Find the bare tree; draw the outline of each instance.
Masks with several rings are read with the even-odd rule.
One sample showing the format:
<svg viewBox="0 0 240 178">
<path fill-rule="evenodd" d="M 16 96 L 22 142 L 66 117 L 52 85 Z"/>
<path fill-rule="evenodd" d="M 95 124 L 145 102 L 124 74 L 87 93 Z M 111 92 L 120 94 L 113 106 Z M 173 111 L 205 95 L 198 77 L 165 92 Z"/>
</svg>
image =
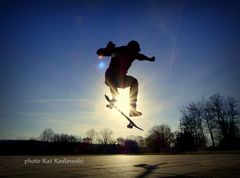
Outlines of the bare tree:
<svg viewBox="0 0 240 178">
<path fill-rule="evenodd" d="M 237 141 L 238 134 L 239 128 L 238 129 L 239 117 L 239 112 L 237 108 L 237 103 L 235 99 L 231 97 L 229 97 L 226 99 L 220 95 L 216 94 L 212 96 L 209 99 L 211 103 L 211 111 L 214 117 L 217 131 L 218 132 L 219 142 L 221 147 L 228 148 L 234 147 L 238 144 Z"/>
<path fill-rule="evenodd" d="M 142 136 L 131 135 L 127 136 L 128 137 L 124 140 L 131 140 L 137 143 L 139 147 L 144 147 L 145 145 L 145 140 Z"/>
<path fill-rule="evenodd" d="M 145 140 L 142 136 L 136 136 L 135 135 L 134 140 L 138 143 L 139 147 L 144 147 L 146 145 Z"/>
<path fill-rule="evenodd" d="M 78 140 L 75 136 L 62 133 L 63 134 L 54 134 L 53 141 L 56 142 L 77 142 Z"/>
<path fill-rule="evenodd" d="M 182 113 L 182 117 L 180 121 L 181 123 L 180 122 L 181 129 L 183 133 L 187 133 L 191 134 L 194 138 L 195 146 L 200 147 L 204 147 L 205 149 L 206 144 L 205 133 L 204 135 L 203 116 L 203 108 L 200 102 L 190 102 L 181 110 L 180 110 Z"/>
<path fill-rule="evenodd" d="M 122 146 L 124 145 L 125 139 L 121 137 L 119 137 L 116 139 L 117 143 L 118 144 Z"/>
<path fill-rule="evenodd" d="M 87 137 L 91 140 L 91 143 L 96 143 L 98 136 L 97 132 L 93 129 L 91 129 L 86 132 Z"/>
<path fill-rule="evenodd" d="M 211 106 L 210 107 L 211 111 L 215 121 L 216 125 L 216 129 L 218 130 L 219 136 L 220 136 L 225 139 L 226 137 L 227 139 L 227 124 L 228 124 L 225 119 L 226 113 L 225 107 L 224 104 L 224 98 L 219 94 L 214 94 L 209 98 Z"/>
<path fill-rule="evenodd" d="M 236 100 L 232 97 L 228 97 L 226 101 L 226 111 L 228 119 L 229 125 L 229 136 L 232 137 L 237 137 L 239 133 L 239 130 L 238 126 L 239 122 L 239 114 L 240 114 L 237 108 L 238 105 Z"/>
<path fill-rule="evenodd" d="M 214 117 L 211 111 L 211 105 L 209 101 L 204 99 L 202 99 L 201 104 L 203 109 L 202 114 L 203 119 L 205 126 L 207 130 L 210 135 L 210 137 L 212 142 L 212 146 L 214 149 L 216 145 L 215 144 L 214 132 L 215 126 Z"/>
<path fill-rule="evenodd" d="M 54 133 L 52 129 L 48 128 L 49 129 L 46 129 L 41 133 L 40 138 L 41 141 L 48 141 L 49 142 L 54 141 Z"/>
<path fill-rule="evenodd" d="M 193 134 L 187 131 L 188 130 L 185 130 L 181 131 L 178 132 L 177 130 L 175 133 L 175 140 L 174 138 L 175 144 L 175 148 L 179 149 L 180 150 L 194 150 L 196 148 L 195 144 L 195 140 Z"/>
<path fill-rule="evenodd" d="M 92 141 L 91 140 L 89 137 L 86 137 L 82 139 L 83 144 L 84 143 L 91 144 Z"/>
<path fill-rule="evenodd" d="M 147 137 L 146 138 L 146 142 L 147 146 L 152 147 L 156 150 L 154 151 L 166 150 L 170 148 L 171 145 L 172 147 L 173 141 L 173 133 L 171 131 L 170 127 L 168 125 L 162 124 L 163 125 L 154 126 L 151 130 L 150 128 L 149 133 Z"/>
<path fill-rule="evenodd" d="M 114 143 L 113 136 L 113 131 L 109 129 L 105 128 L 106 129 L 101 130 L 99 134 L 98 142 L 101 144 L 104 144 L 105 145 Z"/>
<path fill-rule="evenodd" d="M 206 139 L 205 138 L 207 134 L 209 134 L 212 142 L 212 146 L 215 147 L 216 145 L 216 139 L 221 146 L 227 147 L 231 147 L 235 145 L 237 141 L 239 130 L 238 124 L 239 122 L 239 111 L 237 107 L 237 103 L 235 99 L 231 97 L 225 98 L 219 94 L 214 94 L 207 100 L 203 99 L 197 102 L 191 102 L 189 103 L 181 109 L 182 116 L 180 122 L 181 133 L 184 133 L 188 135 L 192 135 L 194 139 L 195 146 L 199 147 L 200 145 L 205 147 L 206 143 Z M 177 135 L 185 136 L 180 134 Z"/>
</svg>

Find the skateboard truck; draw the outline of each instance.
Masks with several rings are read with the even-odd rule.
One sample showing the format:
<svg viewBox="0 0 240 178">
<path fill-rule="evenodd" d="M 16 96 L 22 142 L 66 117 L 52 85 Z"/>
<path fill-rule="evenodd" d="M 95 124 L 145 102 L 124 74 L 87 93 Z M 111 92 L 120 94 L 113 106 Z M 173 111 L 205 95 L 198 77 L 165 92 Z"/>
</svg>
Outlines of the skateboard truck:
<svg viewBox="0 0 240 178">
<path fill-rule="evenodd" d="M 133 127 L 133 126 L 130 122 L 127 126 L 127 128 L 128 128 L 132 129 Z"/>
<path fill-rule="evenodd" d="M 112 109 L 113 108 L 113 104 L 111 103 L 112 104 L 107 104 L 106 107 Z"/>
</svg>

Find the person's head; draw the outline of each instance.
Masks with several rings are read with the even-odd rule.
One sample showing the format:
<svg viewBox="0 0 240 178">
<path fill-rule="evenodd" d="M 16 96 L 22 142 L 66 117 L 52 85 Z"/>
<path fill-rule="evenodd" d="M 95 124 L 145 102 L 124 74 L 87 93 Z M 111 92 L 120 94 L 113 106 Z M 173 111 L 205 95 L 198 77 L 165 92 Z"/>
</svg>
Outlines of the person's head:
<svg viewBox="0 0 240 178">
<path fill-rule="evenodd" d="M 127 45 L 130 50 L 137 53 L 140 52 L 141 48 L 140 50 L 140 46 L 138 42 L 133 40 L 131 41 L 127 44 Z"/>
</svg>

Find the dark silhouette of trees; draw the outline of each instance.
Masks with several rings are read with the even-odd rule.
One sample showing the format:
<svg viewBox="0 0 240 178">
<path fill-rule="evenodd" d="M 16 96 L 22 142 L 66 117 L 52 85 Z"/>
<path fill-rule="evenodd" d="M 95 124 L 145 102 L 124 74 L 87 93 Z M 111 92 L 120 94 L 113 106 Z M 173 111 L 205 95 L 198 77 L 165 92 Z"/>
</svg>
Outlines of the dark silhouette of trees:
<svg viewBox="0 0 240 178">
<path fill-rule="evenodd" d="M 113 131 L 109 129 L 105 128 L 106 129 L 100 130 L 99 134 L 98 143 L 101 144 L 106 145 L 111 144 L 115 142 L 113 138 Z"/>
<path fill-rule="evenodd" d="M 146 137 L 130 135 L 124 138 L 120 137 L 115 140 L 113 136 L 113 131 L 109 129 L 103 129 L 97 132 L 93 129 L 88 130 L 86 133 L 86 137 L 82 138 L 63 133 L 54 133 L 53 129 L 49 128 L 44 130 L 37 139 L 23 140 L 0 140 L 0 155 L 24 155 L 28 154 L 37 155 L 42 155 L 88 154 L 105 154 L 128 153 L 134 153 L 161 152 L 159 151 L 175 153 L 185 151 L 189 151 L 211 149 L 240 149 L 240 140 L 239 119 L 240 114 L 237 101 L 232 97 L 224 97 L 219 94 L 215 94 L 206 99 L 202 98 L 197 101 L 192 101 L 183 106 L 180 111 L 181 112 L 180 125 L 179 130 L 172 132 L 169 126 L 165 124 L 155 126 L 150 129 Z"/>
<path fill-rule="evenodd" d="M 218 94 L 215 94 L 209 98 L 210 102 L 210 108 L 215 125 L 215 129 L 216 129 L 218 133 L 218 138 L 219 136 L 220 140 L 225 139 L 227 136 L 227 122 L 225 120 L 226 111 L 225 108 L 224 98 Z M 221 137 L 223 138 L 220 138 Z"/>
<path fill-rule="evenodd" d="M 212 110 L 211 107 L 211 102 L 209 100 L 205 100 L 204 98 L 200 101 L 200 105 L 202 106 L 203 109 L 202 112 L 202 117 L 204 125 L 204 126 L 206 129 L 206 133 L 209 133 L 212 144 L 212 148 L 215 148 L 216 147 L 214 135 L 215 127 L 215 123 L 213 115 L 214 114 L 210 111 Z"/>
<path fill-rule="evenodd" d="M 236 146 L 237 142 L 236 142 L 239 136 L 239 130 L 238 126 L 239 120 L 239 112 L 237 107 L 237 103 L 235 99 L 231 97 L 225 98 L 218 94 L 215 94 L 209 98 L 211 103 L 211 108 L 212 116 L 215 122 L 216 127 L 215 128 L 217 132 L 219 140 L 219 146 L 223 147 L 224 148 L 231 148 Z"/>
<path fill-rule="evenodd" d="M 50 142 L 54 141 L 54 131 L 52 129 L 48 128 L 49 129 L 46 129 L 41 133 L 40 138 L 41 141 L 45 141 Z"/>
<path fill-rule="evenodd" d="M 168 125 L 162 124 L 163 125 L 154 126 L 151 130 L 150 128 L 149 133 L 147 137 L 146 138 L 146 145 L 152 148 L 156 152 L 163 151 L 167 151 L 173 144 L 174 143 L 173 138 L 173 133 L 171 131 L 170 127 Z"/>
<path fill-rule="evenodd" d="M 191 132 L 189 132 L 185 130 L 186 131 L 181 132 L 177 132 L 176 134 L 175 141 L 175 148 L 180 151 L 190 151 L 195 149 L 195 142 L 194 137 Z"/>
<path fill-rule="evenodd" d="M 216 141 L 218 142 L 218 146 L 225 148 L 230 148 L 239 147 L 238 143 L 239 135 L 239 126 L 238 128 L 239 120 L 239 112 L 237 103 L 235 99 L 231 97 L 225 98 L 219 94 L 214 94 L 206 100 L 205 99 L 195 102 L 191 102 L 189 103 L 181 109 L 182 116 L 180 120 L 180 124 L 181 134 L 179 134 L 180 138 L 187 134 L 189 139 L 189 135 L 193 136 L 194 142 L 194 146 L 197 148 L 206 148 L 206 137 L 210 137 L 213 149 L 216 145 Z"/>
<path fill-rule="evenodd" d="M 182 117 L 180 121 L 180 126 L 181 132 L 185 135 L 192 135 L 194 139 L 194 143 L 195 147 L 200 147 L 205 148 L 206 144 L 205 135 L 204 136 L 203 117 L 203 109 L 202 105 L 198 102 L 197 103 L 191 102 L 190 101 L 182 110 L 181 108 Z"/>
<path fill-rule="evenodd" d="M 145 139 L 144 137 L 140 136 L 131 135 L 127 137 L 127 140 L 131 140 L 137 143 L 139 147 L 143 147 L 146 146 Z"/>
<path fill-rule="evenodd" d="M 124 142 L 124 153 L 134 153 L 139 152 L 139 147 L 138 143 L 134 140 L 126 139 Z"/>
<path fill-rule="evenodd" d="M 115 141 L 117 141 L 118 149 L 119 153 L 135 153 L 139 152 L 139 145 L 136 140 L 135 140 L 131 138 L 127 138 L 125 139 L 121 137 L 120 137 Z"/>
<path fill-rule="evenodd" d="M 121 137 L 120 137 L 116 139 L 116 143 L 121 146 L 123 146 L 125 141 L 125 139 Z"/>
<path fill-rule="evenodd" d="M 54 133 L 53 129 L 47 128 L 49 129 L 46 129 L 41 133 L 40 138 L 41 141 L 54 142 L 76 142 L 81 141 L 78 138 L 72 135 L 61 133 L 62 134 Z"/>
<path fill-rule="evenodd" d="M 86 132 L 87 138 L 91 139 L 90 140 L 90 143 L 93 144 L 93 143 L 97 143 L 98 137 L 98 133 L 93 129 L 91 129 Z"/>
<path fill-rule="evenodd" d="M 140 152 L 140 148 L 143 148 L 145 145 L 145 139 L 141 136 L 140 136 L 131 135 L 126 138 L 124 138 L 120 137 L 116 139 L 116 142 L 118 146 L 119 152 L 120 153 L 136 153 Z"/>
<path fill-rule="evenodd" d="M 92 144 L 92 140 L 88 137 L 84 137 L 82 140 L 82 142 L 88 144 Z"/>
<path fill-rule="evenodd" d="M 228 97 L 227 100 L 227 114 L 229 125 L 229 137 L 232 138 L 237 138 L 239 135 L 239 126 L 238 128 L 239 121 L 239 117 L 238 117 L 240 113 L 239 112 L 237 109 L 237 102 L 234 98 L 230 97 Z M 233 141 L 235 141 L 234 139 Z"/>
<path fill-rule="evenodd" d="M 78 140 L 75 136 L 66 134 L 61 133 L 63 134 L 54 134 L 54 138 L 53 141 L 56 142 L 78 142 Z"/>
</svg>

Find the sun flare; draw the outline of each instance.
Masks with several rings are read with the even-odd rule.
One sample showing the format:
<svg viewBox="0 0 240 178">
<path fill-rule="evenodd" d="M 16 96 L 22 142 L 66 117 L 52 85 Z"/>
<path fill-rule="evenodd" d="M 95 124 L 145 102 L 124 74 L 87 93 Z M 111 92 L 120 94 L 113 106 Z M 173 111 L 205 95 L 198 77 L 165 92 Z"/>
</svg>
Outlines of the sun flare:
<svg viewBox="0 0 240 178">
<path fill-rule="evenodd" d="M 118 108 L 123 111 L 123 112 L 128 114 L 130 108 L 129 103 L 129 88 L 125 88 L 127 89 L 118 89 L 119 93 L 119 94 L 116 99 L 117 99 L 117 102 L 115 103 Z"/>
</svg>

